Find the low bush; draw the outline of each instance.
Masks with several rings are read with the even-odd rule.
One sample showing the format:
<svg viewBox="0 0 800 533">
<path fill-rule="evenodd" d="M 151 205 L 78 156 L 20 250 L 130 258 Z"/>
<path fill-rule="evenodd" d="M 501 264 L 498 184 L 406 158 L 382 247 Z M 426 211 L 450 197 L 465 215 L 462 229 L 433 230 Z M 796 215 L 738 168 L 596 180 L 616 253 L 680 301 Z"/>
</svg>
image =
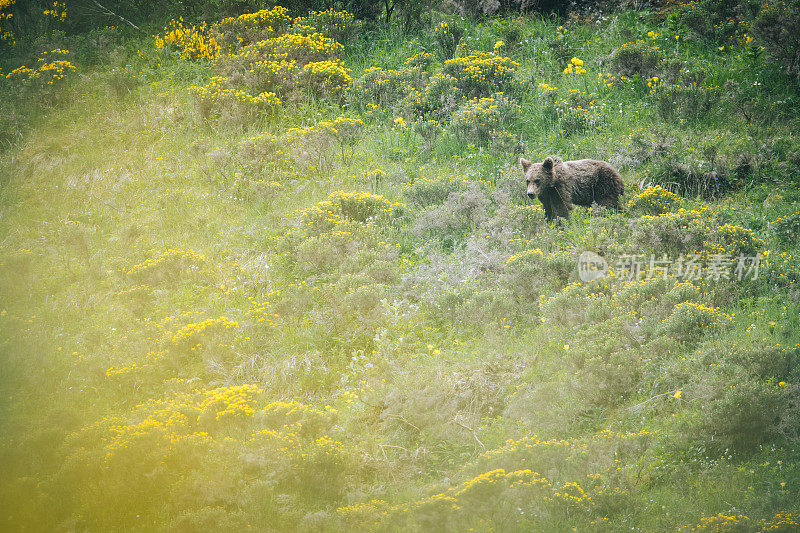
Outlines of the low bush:
<svg viewBox="0 0 800 533">
<path fill-rule="evenodd" d="M 495 136 L 496 130 L 503 125 L 513 121 L 518 115 L 520 111 L 519 106 L 499 93 L 489 97 L 469 100 L 458 110 L 453 113 L 451 121 L 452 130 L 461 141 L 468 144 L 485 145 Z"/>
<path fill-rule="evenodd" d="M 654 185 L 647 188 L 638 194 L 634 195 L 628 203 L 628 210 L 633 213 L 647 215 L 660 215 L 672 211 L 675 206 L 679 204 L 679 198 L 676 194 L 664 189 L 659 185 Z"/>
<path fill-rule="evenodd" d="M 655 45 L 640 39 L 636 41 L 626 43 L 612 53 L 609 59 L 610 69 L 619 76 L 633 77 L 638 75 L 642 78 L 648 78 L 657 74 L 661 74 L 661 64 L 664 59 L 663 52 Z"/>
</svg>

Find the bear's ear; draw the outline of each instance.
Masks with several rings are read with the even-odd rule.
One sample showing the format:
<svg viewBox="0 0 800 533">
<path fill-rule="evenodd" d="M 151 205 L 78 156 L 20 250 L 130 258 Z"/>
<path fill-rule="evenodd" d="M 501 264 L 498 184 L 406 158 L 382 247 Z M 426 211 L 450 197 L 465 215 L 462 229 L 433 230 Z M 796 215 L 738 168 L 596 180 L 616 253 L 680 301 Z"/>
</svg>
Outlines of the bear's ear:
<svg viewBox="0 0 800 533">
<path fill-rule="evenodd" d="M 527 172 L 530 167 L 532 163 L 532 162 L 526 159 L 522 158 L 520 158 L 520 163 L 522 168 L 524 172 Z"/>
<path fill-rule="evenodd" d="M 554 165 L 554 159 L 552 156 L 548 156 L 543 162 L 542 164 L 542 168 L 546 171 L 551 171 Z"/>
</svg>

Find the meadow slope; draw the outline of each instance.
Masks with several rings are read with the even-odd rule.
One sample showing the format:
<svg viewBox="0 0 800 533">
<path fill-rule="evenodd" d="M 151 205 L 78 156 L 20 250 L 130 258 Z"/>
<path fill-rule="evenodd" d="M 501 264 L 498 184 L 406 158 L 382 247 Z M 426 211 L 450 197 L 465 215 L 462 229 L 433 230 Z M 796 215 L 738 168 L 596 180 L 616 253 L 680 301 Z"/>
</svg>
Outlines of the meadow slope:
<svg viewBox="0 0 800 533">
<path fill-rule="evenodd" d="M 345 13 L 312 14 L 298 20 L 277 8 L 202 26 L 175 21 L 153 38 L 102 30 L 83 38 L 41 39 L 31 50 L 30 70 L 3 70 L 0 171 L 0 529 L 7 531 L 451 531 L 797 531 L 800 526 L 800 323 L 798 84 L 744 20 L 726 35 L 699 34 L 685 12 L 628 11 L 562 19 L 537 16 L 467 20 L 434 11 L 429 27 L 403 34 L 398 29 L 364 28 Z M 549 155 L 611 160 L 627 184 L 621 213 L 579 206 L 568 221 L 546 223 L 540 203 L 525 198 L 519 156 L 538 161 Z M 578 279 L 578 256 L 587 249 L 609 260 L 611 275 L 589 282 Z"/>
</svg>

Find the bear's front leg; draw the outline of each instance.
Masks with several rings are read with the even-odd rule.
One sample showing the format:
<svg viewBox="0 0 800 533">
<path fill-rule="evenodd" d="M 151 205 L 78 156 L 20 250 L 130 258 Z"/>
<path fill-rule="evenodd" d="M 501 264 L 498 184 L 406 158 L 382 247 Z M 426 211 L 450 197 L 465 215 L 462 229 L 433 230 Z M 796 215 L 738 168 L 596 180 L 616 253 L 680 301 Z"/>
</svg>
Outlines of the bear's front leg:
<svg viewBox="0 0 800 533">
<path fill-rule="evenodd" d="M 539 199 L 542 204 L 544 208 L 546 220 L 551 221 L 555 218 L 555 214 L 552 205 L 552 201 L 549 194 L 545 193 L 539 194 Z"/>
<path fill-rule="evenodd" d="M 561 194 L 560 196 L 557 192 L 550 196 L 551 202 L 551 210 L 556 217 L 562 217 L 568 219 L 570 215 L 570 211 L 572 207 L 571 203 L 568 203 L 563 200 Z"/>
</svg>

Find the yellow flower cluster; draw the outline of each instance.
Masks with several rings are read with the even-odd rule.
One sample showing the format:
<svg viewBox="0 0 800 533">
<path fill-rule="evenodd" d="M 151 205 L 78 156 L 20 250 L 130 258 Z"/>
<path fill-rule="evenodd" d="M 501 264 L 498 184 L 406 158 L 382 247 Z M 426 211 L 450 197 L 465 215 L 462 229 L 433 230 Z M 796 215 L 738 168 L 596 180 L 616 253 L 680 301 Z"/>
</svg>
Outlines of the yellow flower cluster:
<svg viewBox="0 0 800 533">
<path fill-rule="evenodd" d="M 692 528 L 692 531 L 706 531 L 721 532 L 745 530 L 749 530 L 752 523 L 750 519 L 745 515 L 727 515 L 721 512 L 715 516 L 701 518 L 700 522 Z"/>
<path fill-rule="evenodd" d="M 313 33 L 309 35 L 293 34 L 284 34 L 275 38 L 256 43 L 260 48 L 269 48 L 276 57 L 294 58 L 303 62 L 309 62 L 316 58 L 320 59 L 331 58 L 342 52 L 344 48 L 341 44 L 319 33 Z"/>
<path fill-rule="evenodd" d="M 252 416 L 255 412 L 254 405 L 257 396 L 261 395 L 263 390 L 254 385 L 245 385 L 226 387 L 220 387 L 203 393 L 204 398 L 197 406 L 200 412 L 198 418 L 205 414 L 212 415 L 216 422 L 227 417 L 248 416 Z"/>
<path fill-rule="evenodd" d="M 256 318 L 256 323 L 267 322 L 269 326 L 276 326 L 272 319 L 279 317 L 279 314 L 273 312 L 271 303 L 266 301 L 259 302 L 251 299 L 252 308 L 249 314 Z M 275 291 L 270 294 L 273 295 L 279 295 L 279 291 Z"/>
<path fill-rule="evenodd" d="M 230 87 L 228 78 L 216 76 L 211 78 L 209 84 L 205 86 L 193 86 L 189 87 L 190 92 L 201 102 L 212 104 L 218 104 L 224 101 L 232 102 L 247 105 L 251 104 L 263 108 L 272 108 L 279 107 L 282 102 L 274 92 L 264 92 L 254 96 L 247 93 L 247 92 Z"/>
<path fill-rule="evenodd" d="M 635 211 L 643 212 L 652 215 L 659 215 L 671 211 L 674 206 L 678 201 L 678 196 L 658 185 L 654 185 L 647 188 L 638 194 L 632 197 L 629 203 L 629 208 Z"/>
<path fill-rule="evenodd" d="M 506 263 L 508 265 L 512 265 L 521 261 L 528 258 L 539 259 L 543 258 L 544 255 L 541 249 L 536 248 L 532 249 L 526 250 L 517 254 L 511 255 L 508 259 Z"/>
<path fill-rule="evenodd" d="M 141 274 L 150 270 L 167 265 L 171 265 L 177 263 L 197 266 L 201 266 L 207 262 L 205 256 L 190 249 L 186 250 L 172 249 L 168 250 L 149 258 L 141 263 L 136 264 L 126 271 L 126 274 L 131 275 Z"/>
<path fill-rule="evenodd" d="M 52 9 L 48 9 L 43 11 L 44 16 L 49 16 L 61 22 L 65 21 L 67 16 L 66 7 L 66 2 L 61 2 L 61 4 L 57 1 L 53 3 Z"/>
<path fill-rule="evenodd" d="M 3 28 L 5 21 L 10 21 L 13 17 L 13 13 L 5 11 L 9 9 L 15 4 L 16 0 L 0 0 L 0 42 L 6 42 L 12 45 L 15 43 L 13 32 Z"/>
<path fill-rule="evenodd" d="M 36 68 L 30 68 L 24 65 L 17 68 L 5 75 L 7 79 L 17 80 L 23 83 L 31 83 L 35 82 L 47 85 L 52 85 L 65 78 L 67 75 L 76 71 L 75 66 L 65 58 L 70 54 L 68 50 L 60 49 L 56 49 L 49 52 L 46 51 L 41 53 L 37 61 L 39 63 Z M 55 56 L 60 59 L 54 59 Z"/>
<path fill-rule="evenodd" d="M 189 323 L 172 336 L 172 345 L 179 345 L 188 342 L 193 342 L 200 336 L 210 329 L 224 329 L 235 328 L 239 326 L 238 322 L 233 321 L 223 315 L 217 318 L 210 318 L 198 323 Z"/>
<path fill-rule="evenodd" d="M 583 66 L 583 61 L 577 57 L 573 57 L 568 64 L 564 71 L 565 74 L 584 74 L 588 72 Z"/>
<path fill-rule="evenodd" d="M 179 58 L 185 60 L 196 61 L 201 59 L 214 60 L 221 54 L 221 48 L 210 32 L 207 25 L 204 21 L 199 27 L 195 25 L 184 25 L 182 17 L 177 20 L 172 20 L 169 26 L 164 28 L 165 33 L 163 37 L 158 35 L 154 37 L 156 49 L 163 50 L 168 46 L 173 46 L 177 50 Z"/>
<path fill-rule="evenodd" d="M 109 367 L 106 371 L 106 376 L 111 377 L 125 374 L 146 368 L 154 368 L 154 363 L 163 358 L 166 353 L 165 351 L 150 351 L 145 355 L 144 360 L 140 362 L 132 360 L 122 365 Z"/>
<path fill-rule="evenodd" d="M 276 6 L 272 8 L 260 10 L 256 12 L 243 14 L 236 17 L 231 17 L 227 19 L 223 19 L 223 23 L 229 21 L 236 20 L 240 22 L 254 26 L 276 28 L 291 24 L 292 20 L 288 13 L 288 9 L 282 6 Z"/>
<path fill-rule="evenodd" d="M 363 191 L 346 192 L 342 191 L 335 191 L 324 200 L 307 209 L 299 211 L 301 218 L 301 225 L 306 231 L 317 232 L 328 232 L 335 229 L 339 225 L 349 221 L 361 223 L 366 223 L 391 214 L 399 208 L 405 208 L 405 204 L 392 202 L 382 196 Z"/>
<path fill-rule="evenodd" d="M 543 93 L 545 93 L 549 91 L 552 91 L 557 90 L 557 87 L 551 86 L 544 82 L 542 82 L 537 85 L 539 89 L 541 89 Z"/>
<path fill-rule="evenodd" d="M 456 79 L 460 88 L 467 92 L 494 92 L 498 89 L 504 90 L 507 85 L 513 81 L 516 70 L 520 64 L 507 57 L 480 51 L 474 51 L 465 56 L 458 57 L 444 61 L 443 72 Z"/>
<path fill-rule="evenodd" d="M 349 89 L 352 79 L 349 74 L 350 70 L 345 67 L 338 60 L 328 61 L 310 62 L 303 67 L 301 75 L 303 78 L 307 88 L 315 91 L 322 96 L 340 95 Z"/>
</svg>

